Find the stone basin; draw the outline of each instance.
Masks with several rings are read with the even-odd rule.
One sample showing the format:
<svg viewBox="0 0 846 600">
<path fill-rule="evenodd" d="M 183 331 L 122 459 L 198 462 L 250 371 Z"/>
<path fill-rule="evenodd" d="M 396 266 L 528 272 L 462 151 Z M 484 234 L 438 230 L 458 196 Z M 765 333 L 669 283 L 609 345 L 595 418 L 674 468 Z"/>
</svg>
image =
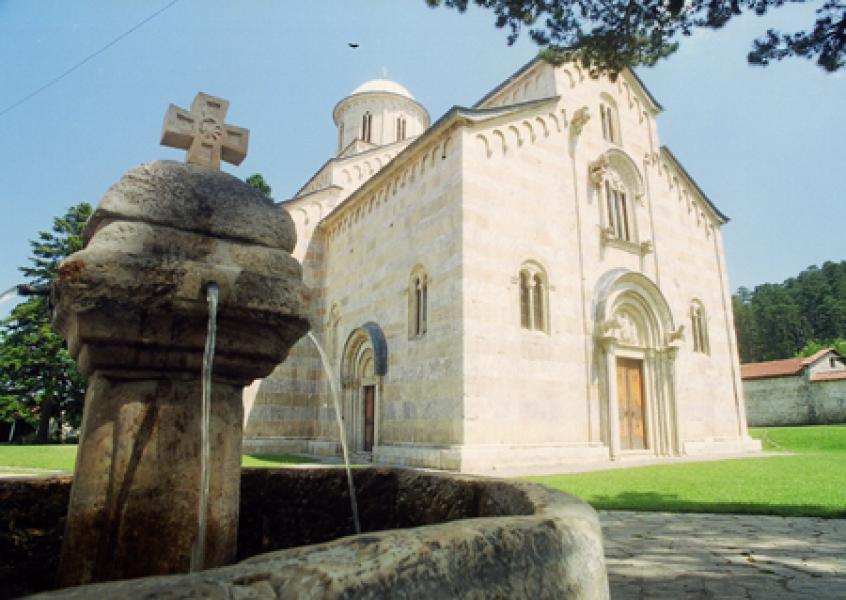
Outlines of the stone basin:
<svg viewBox="0 0 846 600">
<path fill-rule="evenodd" d="M 245 469 L 242 473 L 237 563 L 189 575 L 160 576 L 55 590 L 43 598 L 207 598 L 236 599 L 421 597 L 426 598 L 555 598 L 608 599 L 608 590 L 599 522 L 593 509 L 570 495 L 527 483 L 458 475 L 389 468 L 356 469 L 355 476 L 363 534 L 351 535 L 353 530 L 344 472 L 340 469 L 311 468 L 307 469 Z M 56 568 L 71 477 L 0 479 L 0 555 L 14 558 L 0 569 L 0 597 L 48 589 Z"/>
</svg>

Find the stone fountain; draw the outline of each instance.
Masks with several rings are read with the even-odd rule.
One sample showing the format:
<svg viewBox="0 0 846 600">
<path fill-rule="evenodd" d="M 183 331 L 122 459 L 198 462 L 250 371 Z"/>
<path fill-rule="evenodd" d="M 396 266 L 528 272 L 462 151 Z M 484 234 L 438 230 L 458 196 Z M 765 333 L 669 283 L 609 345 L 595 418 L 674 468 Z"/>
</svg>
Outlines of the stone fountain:
<svg viewBox="0 0 846 600">
<path fill-rule="evenodd" d="M 89 381 L 78 459 L 71 489 L 69 477 L 21 481 L 0 480 L 0 555 L 36 556 L 41 573 L 58 536 L 51 533 L 69 496 L 58 587 L 85 585 L 48 593 L 53 598 L 282 598 L 467 597 L 608 599 L 608 589 L 598 518 L 592 509 L 572 496 L 529 484 L 399 469 L 356 469 L 355 477 L 364 534 L 353 535 L 343 470 L 240 470 L 243 385 L 269 373 L 308 328 L 300 267 L 291 256 L 296 234 L 288 214 L 244 183 L 217 170 L 220 159 L 240 162 L 246 151 L 247 131 L 224 124 L 226 101 L 200 94 L 189 112 L 170 107 L 162 141 L 188 150 L 189 164 L 158 162 L 133 169 L 108 191 L 85 228 L 85 248 L 63 262 L 53 288 L 54 322 Z M 199 519 L 201 476 L 200 377 L 209 318 L 205 293 L 212 282 L 219 287 L 219 311 L 209 430 L 212 443 L 204 570 L 187 576 Z M 0 596 L 13 575 L 0 569 Z"/>
<path fill-rule="evenodd" d="M 158 162 L 133 169 L 107 192 L 84 229 L 85 248 L 62 262 L 53 288 L 54 323 L 89 382 L 78 457 L 61 562 L 60 584 L 69 585 L 126 577 L 187 572 L 197 528 L 201 465 L 200 378 L 208 318 L 205 287 L 214 282 L 220 289 L 220 306 L 214 366 L 209 437 L 213 440 L 204 568 L 227 564 L 235 558 L 239 496 L 243 386 L 270 373 L 308 328 L 301 297 L 301 268 L 290 255 L 296 240 L 292 220 L 267 197 L 234 177 L 217 171 L 221 157 L 239 162 L 245 155 L 247 131 L 223 124 L 227 102 L 200 93 L 190 112 L 171 107 L 166 118 L 163 141 L 189 149 L 189 164 Z"/>
</svg>

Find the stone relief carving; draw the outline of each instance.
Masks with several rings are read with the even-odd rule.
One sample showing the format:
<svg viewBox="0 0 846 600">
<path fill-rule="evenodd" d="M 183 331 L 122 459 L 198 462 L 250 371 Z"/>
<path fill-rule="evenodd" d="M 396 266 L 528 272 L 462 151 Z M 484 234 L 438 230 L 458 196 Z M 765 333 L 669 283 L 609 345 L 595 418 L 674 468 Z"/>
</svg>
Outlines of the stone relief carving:
<svg viewBox="0 0 846 600">
<path fill-rule="evenodd" d="M 597 325 L 598 334 L 600 338 L 616 338 L 616 332 L 620 327 L 620 323 L 615 319 L 614 318 L 607 320 L 598 322 Z"/>
<path fill-rule="evenodd" d="M 630 315 L 624 312 L 618 312 L 614 319 L 618 324 L 618 338 L 620 342 L 629 345 L 638 346 L 642 345 L 642 342 L 638 325 Z"/>
<path fill-rule="evenodd" d="M 574 114 L 571 120 L 571 130 L 573 135 L 577 136 L 581 134 L 583 128 L 590 119 L 591 116 L 588 107 L 585 106 L 578 109 Z"/>
</svg>

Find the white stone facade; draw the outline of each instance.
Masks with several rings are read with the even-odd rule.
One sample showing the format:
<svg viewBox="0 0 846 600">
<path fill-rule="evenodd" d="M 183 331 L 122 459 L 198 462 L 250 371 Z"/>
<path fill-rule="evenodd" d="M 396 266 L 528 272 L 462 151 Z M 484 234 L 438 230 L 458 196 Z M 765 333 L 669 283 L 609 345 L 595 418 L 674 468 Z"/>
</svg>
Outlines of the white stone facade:
<svg viewBox="0 0 846 600">
<path fill-rule="evenodd" d="M 753 450 L 760 446 L 748 437 L 720 228 L 727 220 L 707 199 L 669 151 L 659 143 L 655 117 L 661 109 L 632 73 L 594 80 L 574 65 L 555 67 L 536 59 L 470 109 L 455 107 L 430 127 L 407 92 L 377 81 L 337 105 L 371 98 L 406 113 L 408 138 L 365 142 L 347 137 L 361 115 L 338 118 L 340 150 L 284 207 L 292 214 L 299 230 L 295 256 L 303 262 L 306 284 L 311 287 L 312 328 L 327 350 L 341 391 L 345 425 L 354 450 L 368 452 L 377 461 L 479 472 L 650 454 L 663 456 Z M 315 352 L 304 339 L 270 378 L 255 385 L 247 395 L 248 412 L 245 445 L 248 450 L 337 453 L 338 434 L 328 386 Z M 396 122 L 397 113 L 382 111 L 388 122 Z"/>
</svg>

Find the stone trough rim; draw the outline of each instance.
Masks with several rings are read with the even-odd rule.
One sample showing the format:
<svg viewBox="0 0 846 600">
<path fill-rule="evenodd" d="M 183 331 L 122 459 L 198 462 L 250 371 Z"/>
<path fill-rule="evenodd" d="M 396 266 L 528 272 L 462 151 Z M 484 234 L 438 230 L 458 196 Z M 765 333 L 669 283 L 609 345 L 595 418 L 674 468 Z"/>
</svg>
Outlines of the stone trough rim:
<svg viewBox="0 0 846 600">
<path fill-rule="evenodd" d="M 575 523 L 597 534 L 587 542 L 595 559 L 591 574 L 581 578 L 589 581 L 569 583 L 572 594 L 561 595 L 557 593 L 548 597 L 608 600 L 608 587 L 598 514 L 589 505 L 572 495 L 537 484 L 494 477 L 397 466 L 373 466 L 354 469 L 396 476 L 399 486 L 402 480 L 423 477 L 430 480 L 504 485 L 522 495 L 533 509 L 532 513 L 469 517 L 434 524 L 367 532 L 340 537 L 329 541 L 261 553 L 229 565 L 213 568 L 196 573 L 153 576 L 127 580 L 97 583 L 39 593 L 30 598 L 82 598 L 97 597 L 103 600 L 111 598 L 241 598 L 245 588 L 265 587 L 272 595 L 245 595 L 244 598 L 335 597 L 378 597 L 371 595 L 347 595 L 343 572 L 330 582 L 330 588 L 342 587 L 339 594 L 325 588 L 326 580 L 314 595 L 291 596 L 273 591 L 273 583 L 284 588 L 286 581 L 286 570 L 324 565 L 341 566 L 331 560 L 333 556 L 350 555 L 357 548 L 377 548 L 401 544 L 417 534 L 423 541 L 439 541 L 458 527 L 468 540 L 491 530 L 506 532 L 549 528 L 568 533 Z M 275 468 L 243 467 L 243 471 L 265 472 L 269 475 L 301 474 L 308 467 L 296 466 Z M 333 465 L 317 465 L 319 470 L 340 469 Z"/>
</svg>

